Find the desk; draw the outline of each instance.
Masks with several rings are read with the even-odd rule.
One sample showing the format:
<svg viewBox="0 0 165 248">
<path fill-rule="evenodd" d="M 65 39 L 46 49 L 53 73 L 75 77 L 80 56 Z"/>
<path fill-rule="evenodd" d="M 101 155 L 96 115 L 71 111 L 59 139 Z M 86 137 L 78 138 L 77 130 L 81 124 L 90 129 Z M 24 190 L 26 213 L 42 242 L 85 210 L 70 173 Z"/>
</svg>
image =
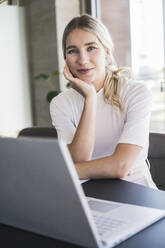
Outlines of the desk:
<svg viewBox="0 0 165 248">
<path fill-rule="evenodd" d="M 121 202 L 134 204 L 156 208 L 165 209 L 165 192 L 163 191 L 152 189 L 142 186 L 121 180 L 92 180 L 83 184 L 83 188 L 86 195 L 89 196 L 103 199 Z M 0 225 L 0 243 L 3 248 L 15 247 L 28 248 L 73 248 L 80 247 L 75 245 L 66 243 L 24 231 L 14 228 L 3 225 Z M 164 218 L 120 244 L 121 245 L 115 246 L 118 248 L 149 248 L 165 248 L 165 218 Z"/>
</svg>

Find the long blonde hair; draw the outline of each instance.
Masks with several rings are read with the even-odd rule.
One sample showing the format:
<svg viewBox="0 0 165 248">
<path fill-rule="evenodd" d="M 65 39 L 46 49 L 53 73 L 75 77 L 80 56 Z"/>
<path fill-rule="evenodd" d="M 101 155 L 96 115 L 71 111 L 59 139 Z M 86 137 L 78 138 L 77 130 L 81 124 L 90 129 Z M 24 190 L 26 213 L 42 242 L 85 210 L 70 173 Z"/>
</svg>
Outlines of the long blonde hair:
<svg viewBox="0 0 165 248">
<path fill-rule="evenodd" d="M 130 71 L 126 68 L 117 68 L 117 67 L 113 54 L 114 47 L 113 42 L 108 30 L 100 20 L 92 18 L 90 15 L 84 14 L 86 15 L 81 15 L 80 17 L 76 17 L 71 20 L 66 27 L 63 34 L 63 41 L 62 39 L 63 51 L 64 59 L 66 59 L 66 41 L 69 34 L 75 29 L 80 29 L 93 33 L 99 40 L 105 49 L 108 55 L 107 57 L 106 74 L 105 80 L 104 83 L 104 98 L 105 102 L 115 107 L 119 108 L 119 109 L 121 113 L 124 109 L 124 104 L 122 101 L 120 94 L 121 84 L 122 84 L 126 83 L 127 79 L 127 78 L 123 72 L 128 72 Z"/>
</svg>

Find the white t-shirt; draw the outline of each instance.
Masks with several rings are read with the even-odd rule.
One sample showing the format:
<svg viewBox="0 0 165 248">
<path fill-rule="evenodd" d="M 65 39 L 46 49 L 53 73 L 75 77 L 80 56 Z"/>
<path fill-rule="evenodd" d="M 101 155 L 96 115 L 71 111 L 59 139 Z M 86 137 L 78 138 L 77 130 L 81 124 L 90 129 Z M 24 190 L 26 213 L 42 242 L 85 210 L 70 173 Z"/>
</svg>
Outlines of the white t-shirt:
<svg viewBox="0 0 165 248">
<path fill-rule="evenodd" d="M 149 169 L 145 161 L 147 157 L 148 150 L 149 130 L 149 124 L 152 101 L 151 92 L 146 88 L 144 84 L 130 81 L 126 85 L 121 88 L 121 96 L 124 103 L 124 111 L 121 115 L 119 110 L 117 110 L 109 104 L 105 103 L 103 95 L 104 89 L 102 88 L 97 94 L 97 103 L 96 126 L 96 136 L 94 149 L 92 159 L 104 157 L 113 154 L 118 143 L 122 143 L 135 144 L 143 148 L 134 164 L 127 175 L 124 179 L 130 181 L 152 187 L 155 187 L 150 174 Z M 63 139 L 67 144 L 71 143 L 79 123 L 82 113 L 84 105 L 84 97 L 72 88 L 61 93 L 51 101 L 50 108 L 50 112 L 52 120 L 52 123 L 55 127 L 57 131 L 59 139 Z"/>
</svg>

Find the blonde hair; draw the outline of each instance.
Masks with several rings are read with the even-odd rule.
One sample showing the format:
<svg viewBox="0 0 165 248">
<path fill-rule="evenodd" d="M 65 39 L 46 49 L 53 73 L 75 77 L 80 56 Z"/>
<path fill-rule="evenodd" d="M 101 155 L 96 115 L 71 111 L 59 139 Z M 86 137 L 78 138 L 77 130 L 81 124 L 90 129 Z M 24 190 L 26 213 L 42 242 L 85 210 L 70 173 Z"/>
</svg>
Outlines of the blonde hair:
<svg viewBox="0 0 165 248">
<path fill-rule="evenodd" d="M 90 15 L 84 14 L 86 15 L 81 15 L 80 17 L 76 17 L 71 20 L 66 27 L 63 34 L 63 41 L 62 39 L 63 51 L 64 59 L 66 59 L 66 41 L 69 34 L 75 29 L 80 29 L 93 33 L 98 39 L 101 43 L 105 49 L 107 53 L 106 78 L 105 76 L 104 87 L 104 98 L 105 102 L 115 107 L 119 108 L 120 112 L 123 112 L 124 108 L 124 104 L 122 101 L 120 94 L 121 84 L 126 83 L 127 81 L 127 77 L 122 73 L 124 72 L 128 72 L 128 68 L 117 68 L 117 67 L 113 54 L 114 47 L 113 42 L 108 30 L 100 20 L 92 18 Z"/>
</svg>

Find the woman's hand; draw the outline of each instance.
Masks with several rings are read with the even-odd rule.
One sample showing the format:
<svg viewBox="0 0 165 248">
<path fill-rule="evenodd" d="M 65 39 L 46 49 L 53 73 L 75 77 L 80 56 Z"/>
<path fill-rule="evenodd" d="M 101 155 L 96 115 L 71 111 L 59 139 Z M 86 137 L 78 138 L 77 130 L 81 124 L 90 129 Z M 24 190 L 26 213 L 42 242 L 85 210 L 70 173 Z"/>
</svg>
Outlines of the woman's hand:
<svg viewBox="0 0 165 248">
<path fill-rule="evenodd" d="M 74 77 L 73 76 L 69 69 L 68 65 L 66 64 L 64 68 L 64 75 L 66 79 L 70 81 L 71 87 L 73 88 L 86 98 L 92 96 L 96 96 L 96 90 L 94 86 L 95 85 L 89 84 L 83 81 L 78 78 Z"/>
</svg>

